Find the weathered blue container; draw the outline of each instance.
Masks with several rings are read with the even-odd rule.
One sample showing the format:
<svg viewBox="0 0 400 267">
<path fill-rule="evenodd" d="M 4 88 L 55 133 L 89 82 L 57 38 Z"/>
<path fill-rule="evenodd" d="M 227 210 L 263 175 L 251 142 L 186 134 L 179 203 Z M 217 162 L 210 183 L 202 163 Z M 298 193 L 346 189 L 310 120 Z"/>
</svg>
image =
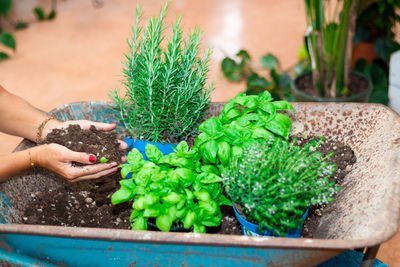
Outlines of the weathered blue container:
<svg viewBox="0 0 400 267">
<path fill-rule="evenodd" d="M 45 170 L 26 172 L 0 184 L 0 220 L 0 265 L 15 264 L 26 266 L 37 264 L 44 266 L 140 266 L 144 265 L 171 266 L 314 266 L 331 258 L 348 249 L 368 247 L 364 263 L 367 267 L 375 256 L 380 244 L 390 238 L 396 233 L 399 219 L 400 200 L 400 123 L 399 116 L 388 108 L 381 105 L 346 103 L 348 104 L 294 103 L 293 133 L 320 135 L 347 143 L 356 152 L 357 162 L 347 176 L 335 201 L 326 208 L 326 214 L 322 217 L 312 239 L 297 238 L 256 237 L 186 233 L 171 233 L 94 228 L 24 225 L 22 212 L 30 201 L 32 192 L 54 189 L 67 184 L 63 179 Z M 109 103 L 89 102 L 67 104 L 51 112 L 61 120 L 74 119 L 89 119 L 98 121 L 115 122 L 116 120 Z M 222 104 L 212 104 L 209 111 L 210 116 L 219 115 Z M 23 150 L 35 144 L 25 140 L 15 150 Z"/>
</svg>

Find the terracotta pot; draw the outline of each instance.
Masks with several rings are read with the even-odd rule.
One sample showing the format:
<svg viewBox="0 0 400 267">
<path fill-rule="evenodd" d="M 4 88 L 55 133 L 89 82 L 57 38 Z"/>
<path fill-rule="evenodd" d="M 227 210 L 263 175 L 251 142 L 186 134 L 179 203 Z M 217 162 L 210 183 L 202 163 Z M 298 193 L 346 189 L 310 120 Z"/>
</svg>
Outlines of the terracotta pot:
<svg viewBox="0 0 400 267">
<path fill-rule="evenodd" d="M 374 48 L 374 43 L 370 42 L 362 42 L 353 46 L 352 52 L 352 56 L 351 67 L 354 68 L 356 63 L 359 59 L 365 59 L 367 63 L 367 64 L 371 64 L 375 59 L 379 58 L 377 54 L 375 53 Z"/>
</svg>

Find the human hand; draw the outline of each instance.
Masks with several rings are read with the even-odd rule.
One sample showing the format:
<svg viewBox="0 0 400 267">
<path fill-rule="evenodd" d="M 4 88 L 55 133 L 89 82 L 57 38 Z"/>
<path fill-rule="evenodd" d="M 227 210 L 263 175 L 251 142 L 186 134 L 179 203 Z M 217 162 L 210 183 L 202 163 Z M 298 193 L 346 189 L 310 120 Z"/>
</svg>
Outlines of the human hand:
<svg viewBox="0 0 400 267">
<path fill-rule="evenodd" d="M 32 148 L 30 153 L 32 162 L 36 165 L 38 165 L 54 172 L 64 177 L 68 182 L 75 182 L 83 180 L 95 179 L 104 176 L 111 174 L 119 170 L 117 162 L 93 164 L 96 160 L 95 156 L 84 152 L 75 152 L 63 146 L 56 144 L 47 144 Z M 73 166 L 71 162 L 78 162 L 87 165 L 83 166 Z"/>
</svg>

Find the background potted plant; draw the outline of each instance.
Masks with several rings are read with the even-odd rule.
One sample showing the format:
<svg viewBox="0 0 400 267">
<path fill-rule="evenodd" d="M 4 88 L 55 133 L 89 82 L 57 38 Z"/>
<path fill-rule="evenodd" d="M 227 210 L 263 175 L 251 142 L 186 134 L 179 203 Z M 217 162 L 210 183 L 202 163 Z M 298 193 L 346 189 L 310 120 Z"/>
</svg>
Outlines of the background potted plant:
<svg viewBox="0 0 400 267">
<path fill-rule="evenodd" d="M 323 156 L 317 149 L 322 141 L 313 140 L 301 148 L 295 144 L 296 140 L 289 142 L 280 138 L 270 139 L 267 143 L 254 143 L 246 147 L 246 152 L 232 159 L 222 173 L 224 187 L 227 193 L 233 201 L 236 215 L 242 226 L 243 234 L 248 235 L 255 235 L 300 237 L 302 225 L 307 215 L 309 207 L 316 204 L 324 204 L 334 200 L 333 195 L 341 188 L 336 186 L 334 181 L 330 182 L 329 179 L 336 169 L 336 165 L 328 163 L 327 159 L 333 154 Z"/>
<path fill-rule="evenodd" d="M 300 76 L 295 79 L 292 85 L 293 95 L 297 101 L 348 102 L 367 102 L 372 89 L 368 79 L 357 73 L 351 72 L 351 57 L 356 19 L 359 0 L 328 1 L 318 0 L 305 0 L 306 14 L 308 29 L 306 40 L 312 68 L 312 74 L 308 73 Z"/>
<path fill-rule="evenodd" d="M 125 55 L 126 59 L 123 70 L 124 78 L 123 84 L 126 90 L 123 95 L 117 90 L 112 91 L 110 95 L 116 106 L 116 110 L 123 125 L 133 138 L 143 140 L 157 142 L 177 143 L 197 133 L 199 123 L 203 118 L 210 102 L 210 94 L 213 89 L 213 85 L 207 86 L 208 63 L 211 50 L 207 49 L 202 60 L 198 56 L 201 35 L 201 31 L 197 28 L 184 39 L 181 27 L 181 17 L 177 18 L 176 22 L 172 27 L 172 38 L 167 41 L 164 35 L 166 29 L 164 22 L 167 10 L 167 4 L 164 5 L 158 17 L 153 17 L 147 21 L 145 27 L 140 26 L 141 16 L 140 6 L 136 11 L 136 19 L 132 31 L 132 36 L 128 41 L 131 50 Z M 127 143 L 135 146 L 140 145 L 140 141 L 130 139 L 126 139 Z M 144 153 L 146 143 L 137 148 Z M 172 151 L 171 147 L 160 147 L 160 149 L 166 148 L 168 153 Z"/>
</svg>

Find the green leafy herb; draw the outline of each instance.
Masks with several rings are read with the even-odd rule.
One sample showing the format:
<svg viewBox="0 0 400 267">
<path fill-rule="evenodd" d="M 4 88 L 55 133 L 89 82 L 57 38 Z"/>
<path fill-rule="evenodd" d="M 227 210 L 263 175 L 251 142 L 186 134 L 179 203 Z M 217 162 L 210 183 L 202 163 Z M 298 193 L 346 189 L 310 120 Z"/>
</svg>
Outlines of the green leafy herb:
<svg viewBox="0 0 400 267">
<path fill-rule="evenodd" d="M 110 160 L 105 157 L 101 157 L 103 158 L 100 158 L 99 162 L 100 160 L 100 163 L 105 163 L 109 161 Z"/>
<path fill-rule="evenodd" d="M 147 144 L 145 149 L 146 155 L 151 161 L 144 161 L 138 150 L 134 149 L 128 154 L 128 163 L 122 165 L 121 175 L 126 178 L 127 172 L 132 172 L 132 179 L 119 181 L 122 187 L 111 196 L 112 204 L 117 204 L 131 200 L 133 209 L 130 219 L 132 223 L 132 229 L 139 230 L 146 230 L 148 218 L 155 218 L 156 226 L 162 231 L 169 231 L 173 225 L 181 225 L 198 233 L 205 233 L 205 226 L 218 226 L 221 222 L 221 212 L 219 206 L 231 204 L 222 194 L 221 179 L 219 171 L 215 166 L 209 165 L 201 166 L 200 157 L 196 149 L 190 149 L 185 141 L 179 143 L 174 153 L 163 156 L 156 146 Z"/>
<path fill-rule="evenodd" d="M 296 139 L 291 143 L 281 139 L 276 139 L 265 143 L 256 143 L 246 146 L 246 152 L 231 160 L 222 173 L 225 189 L 233 201 L 243 208 L 247 220 L 257 223 L 261 231 L 268 230 L 275 232 L 275 234 L 282 235 L 289 230 L 299 228 L 303 221 L 302 216 L 308 207 L 312 205 L 328 203 L 334 200 L 334 193 L 341 189 L 329 180 L 336 169 L 336 165 L 328 163 L 327 160 L 332 154 L 324 156 L 317 150 L 323 140 L 314 140 L 302 147 L 296 146 Z"/>
<path fill-rule="evenodd" d="M 154 141 L 162 141 L 167 137 L 172 141 L 177 142 L 197 133 L 198 126 L 205 113 L 210 101 L 210 94 L 213 89 L 213 85 L 207 86 L 208 65 L 211 49 L 206 50 L 202 59 L 198 57 L 200 46 L 201 31 L 197 27 L 184 39 L 181 27 L 181 17 L 177 18 L 176 22 L 172 27 L 172 38 L 167 42 L 164 35 L 166 28 L 164 22 L 167 10 L 167 4 L 162 9 L 158 17 L 151 18 L 144 27 L 140 26 L 141 16 L 140 6 L 136 11 L 136 18 L 131 37 L 128 42 L 130 50 L 126 57 L 123 72 L 125 79 L 123 83 L 126 89 L 126 94 L 121 97 L 116 89 L 110 95 L 117 107 L 117 111 L 124 125 L 131 135 L 139 139 Z"/>
</svg>

